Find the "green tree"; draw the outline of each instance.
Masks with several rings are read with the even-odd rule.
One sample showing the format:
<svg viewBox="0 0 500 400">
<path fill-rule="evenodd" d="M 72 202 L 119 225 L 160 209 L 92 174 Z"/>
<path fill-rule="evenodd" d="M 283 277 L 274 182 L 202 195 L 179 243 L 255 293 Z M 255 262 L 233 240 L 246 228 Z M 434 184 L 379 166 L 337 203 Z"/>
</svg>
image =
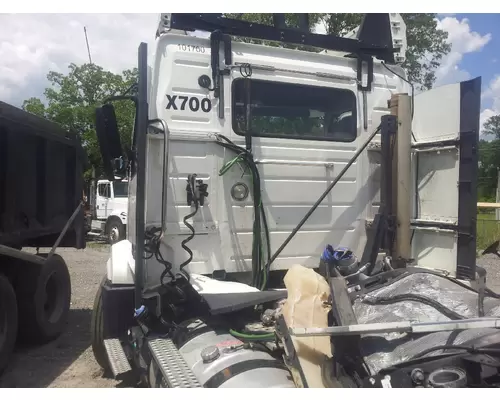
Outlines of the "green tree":
<svg viewBox="0 0 500 400">
<path fill-rule="evenodd" d="M 484 125 L 483 130 L 483 134 L 487 135 L 491 135 L 495 137 L 496 139 L 500 139 L 500 115 L 496 115 L 489 118 Z"/>
<path fill-rule="evenodd" d="M 478 197 L 480 201 L 491 202 L 495 202 L 498 170 L 500 167 L 500 140 L 497 139 L 492 141 L 481 140 L 479 143 L 479 154 L 478 177 Z"/>
<path fill-rule="evenodd" d="M 483 126 L 483 134 L 494 138 L 491 141 L 481 140 L 479 144 L 479 159 L 478 182 L 478 196 L 480 200 L 485 201 L 494 202 L 496 198 L 496 194 L 497 178 L 500 167 L 500 115 L 496 115 L 489 118 Z"/>
<path fill-rule="evenodd" d="M 23 109 L 29 112 L 56 122 L 68 130 L 75 132 L 81 139 L 88 156 L 90 163 L 96 170 L 98 177 L 102 170 L 102 161 L 95 131 L 95 107 L 102 105 L 103 100 L 107 97 L 123 93 L 137 81 L 137 69 L 125 70 L 122 74 L 115 74 L 105 70 L 101 67 L 94 64 L 84 64 L 79 66 L 75 64 L 70 64 L 68 73 L 64 74 L 52 71 L 46 76 L 51 86 L 44 90 L 45 102 L 38 98 L 31 98 L 23 102 Z M 114 103 L 123 146 L 130 146 L 134 117 L 134 105 L 130 102 L 125 101 Z M 86 177 L 90 178 L 90 170 L 86 172 Z"/>
<path fill-rule="evenodd" d="M 418 88 L 431 88 L 436 79 L 435 72 L 443 57 L 452 49 L 447 41 L 448 33 L 437 28 L 436 14 L 431 13 L 409 14 L 401 14 L 407 26 L 407 45 L 406 60 L 403 66 L 407 71 L 409 79 Z M 344 35 L 358 26 L 363 18 L 363 14 L 344 13 L 346 14 L 310 14 L 310 24 L 311 28 L 319 24 L 323 24 L 328 34 Z M 271 24 L 273 14 L 256 14 L 226 14 L 231 17 L 267 25 Z M 298 19 L 296 14 L 284 14 L 288 26 L 298 26 Z"/>
</svg>

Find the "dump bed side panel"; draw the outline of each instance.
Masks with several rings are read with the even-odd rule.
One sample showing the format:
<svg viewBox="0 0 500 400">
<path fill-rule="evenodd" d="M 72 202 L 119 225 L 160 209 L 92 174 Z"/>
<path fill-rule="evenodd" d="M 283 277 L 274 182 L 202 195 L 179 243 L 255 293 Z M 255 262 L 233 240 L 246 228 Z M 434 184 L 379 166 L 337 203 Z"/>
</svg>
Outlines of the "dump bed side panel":
<svg viewBox="0 0 500 400">
<path fill-rule="evenodd" d="M 71 135 L 58 126 L 0 101 L 0 244 L 12 246 L 52 246 L 68 220 L 77 207 L 82 198 L 83 188 L 83 170 L 86 160 L 81 145 L 74 135 Z M 77 217 L 61 243 L 63 247 L 85 248 L 82 211 Z"/>
</svg>

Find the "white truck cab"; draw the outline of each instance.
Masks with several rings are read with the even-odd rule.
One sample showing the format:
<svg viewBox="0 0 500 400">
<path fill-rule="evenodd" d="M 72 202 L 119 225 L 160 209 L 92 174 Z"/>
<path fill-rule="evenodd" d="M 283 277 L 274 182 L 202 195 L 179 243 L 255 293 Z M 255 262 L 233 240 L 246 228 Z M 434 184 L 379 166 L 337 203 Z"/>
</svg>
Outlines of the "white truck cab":
<svg viewBox="0 0 500 400">
<path fill-rule="evenodd" d="M 125 238 L 127 222 L 128 194 L 128 180 L 117 180 L 113 181 L 102 179 L 97 181 L 95 199 L 95 218 L 92 222 L 92 229 L 104 233 L 109 243 L 113 244 Z"/>
<path fill-rule="evenodd" d="M 139 76 L 135 94 L 110 98 L 96 112 L 96 128 L 105 164 L 130 177 L 127 239 L 112 246 L 105 279 L 97 294 L 93 316 L 92 342 L 96 359 L 119 379 L 136 370 L 149 387 L 392 387 L 418 387 L 428 385 L 463 387 L 476 375 L 450 354 L 440 365 L 428 360 L 411 368 L 400 364 L 449 345 L 465 330 L 457 343 L 488 336 L 500 323 L 500 296 L 486 289 L 484 271 L 475 265 L 477 158 L 481 84 L 480 77 L 415 95 L 402 66 L 406 41 L 404 24 L 399 14 L 368 14 L 351 38 L 310 33 L 307 14 L 299 14 L 300 29 L 284 27 L 284 14 L 273 14 L 273 27 L 250 23 L 216 14 L 161 14 L 152 55 L 144 42 L 139 46 L 138 65 Z M 132 100 L 137 108 L 132 151 L 124 154 L 113 104 L 115 100 Z M 237 41 L 235 36 L 298 45 L 296 49 Z M 187 31 L 209 31 L 209 38 L 189 36 Z M 427 333 L 420 342 L 412 333 Z M 424 371 L 415 379 L 412 368 Z"/>
</svg>

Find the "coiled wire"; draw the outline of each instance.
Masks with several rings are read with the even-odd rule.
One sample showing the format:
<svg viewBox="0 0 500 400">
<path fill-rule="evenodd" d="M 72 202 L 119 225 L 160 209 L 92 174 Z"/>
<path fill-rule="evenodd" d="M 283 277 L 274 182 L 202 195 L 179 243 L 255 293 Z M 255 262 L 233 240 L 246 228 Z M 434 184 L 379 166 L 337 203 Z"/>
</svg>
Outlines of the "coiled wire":
<svg viewBox="0 0 500 400">
<path fill-rule="evenodd" d="M 194 210 L 183 218 L 183 224 L 192 232 L 189 236 L 181 242 L 181 246 L 188 254 L 188 259 L 181 264 L 179 268 L 181 275 L 189 282 L 190 278 L 189 273 L 183 269 L 193 260 L 193 253 L 189 247 L 187 247 L 187 243 L 191 241 L 195 236 L 195 230 L 193 226 L 187 221 L 196 215 L 199 209 L 199 200 L 195 193 L 195 185 L 197 174 L 193 174 L 188 177 L 188 185 L 192 195 L 192 199 L 194 204 Z"/>
</svg>

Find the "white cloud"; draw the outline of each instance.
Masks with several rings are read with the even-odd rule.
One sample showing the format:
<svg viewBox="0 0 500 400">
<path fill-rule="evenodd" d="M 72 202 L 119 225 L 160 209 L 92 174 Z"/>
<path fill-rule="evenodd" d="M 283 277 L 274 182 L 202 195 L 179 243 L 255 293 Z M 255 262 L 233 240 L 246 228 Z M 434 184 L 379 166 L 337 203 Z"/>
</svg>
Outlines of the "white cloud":
<svg viewBox="0 0 500 400">
<path fill-rule="evenodd" d="M 31 96 L 41 96 L 47 84 L 46 75 L 51 70 L 65 72 L 69 63 L 81 63 L 88 62 L 87 51 L 83 27 L 86 26 L 91 50 L 92 61 L 114 72 L 119 72 L 137 65 L 137 48 L 141 41 L 152 42 L 157 28 L 158 14 L 0 14 L 0 99 L 20 106 L 23 100 Z"/>
<path fill-rule="evenodd" d="M 481 113 L 481 130 L 486 121 L 491 117 L 495 115 L 500 115 L 500 75 L 497 75 L 490 83 L 487 89 L 482 93 L 482 99 L 491 101 L 491 107 L 483 110 Z"/>
<path fill-rule="evenodd" d="M 459 65 L 465 54 L 480 51 L 491 39 L 491 34 L 482 35 L 477 32 L 471 31 L 468 19 L 459 20 L 454 17 L 446 17 L 438 21 L 438 28 L 442 29 L 448 33 L 448 41 L 451 45 L 451 50 L 449 54 L 445 56 L 436 72 L 436 86 L 462 81 L 471 78 L 469 72 L 461 69 Z"/>
</svg>

